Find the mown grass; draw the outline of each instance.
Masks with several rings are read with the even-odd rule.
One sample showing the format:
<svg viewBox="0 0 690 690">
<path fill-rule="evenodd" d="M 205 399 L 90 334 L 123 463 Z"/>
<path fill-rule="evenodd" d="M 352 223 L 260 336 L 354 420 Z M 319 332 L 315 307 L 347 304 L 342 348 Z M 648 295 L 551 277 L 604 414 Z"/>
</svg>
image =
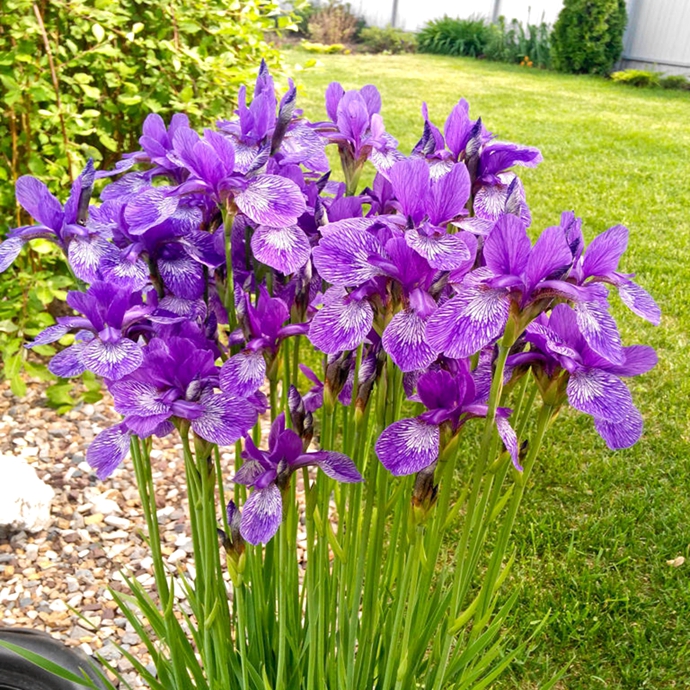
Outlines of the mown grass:
<svg viewBox="0 0 690 690">
<path fill-rule="evenodd" d="M 655 370 L 630 384 L 647 424 L 644 437 L 633 449 L 613 453 L 596 434 L 590 418 L 564 412 L 544 449 L 516 530 L 517 564 L 512 581 L 522 587 L 514 629 L 527 630 L 550 610 L 554 615 L 539 643 L 495 688 L 538 688 L 571 659 L 575 659 L 560 686 L 572 690 L 690 688 L 690 424 L 690 340 L 690 97 L 687 93 L 637 91 L 596 78 L 573 77 L 466 59 L 431 56 L 323 56 L 320 67 L 299 74 L 300 105 L 311 119 L 324 118 L 323 91 L 333 79 L 350 89 L 374 82 L 382 93 L 386 129 L 399 139 L 402 151 L 409 151 L 421 134 L 420 102 L 427 101 L 432 118 L 439 126 L 460 96 L 469 99 L 472 117 L 479 116 L 499 138 L 540 147 L 545 160 L 537 169 L 521 171 L 536 230 L 558 223 L 561 210 L 574 209 L 583 219 L 587 241 L 614 223 L 624 223 L 630 230 L 630 246 L 622 261 L 622 270 L 637 271 L 637 280 L 653 294 L 663 310 L 662 326 L 654 328 L 615 304 L 625 342 L 650 344 L 657 349 L 660 361 Z M 677 569 L 666 562 L 681 555 L 689 561 Z M 288 65 L 307 60 L 303 54 L 288 53 Z"/>
</svg>

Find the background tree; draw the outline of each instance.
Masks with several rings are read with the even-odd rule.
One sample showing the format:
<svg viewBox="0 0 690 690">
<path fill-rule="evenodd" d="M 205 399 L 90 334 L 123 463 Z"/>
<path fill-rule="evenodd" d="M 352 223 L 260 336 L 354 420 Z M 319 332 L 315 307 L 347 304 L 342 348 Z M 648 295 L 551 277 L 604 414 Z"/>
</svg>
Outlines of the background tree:
<svg viewBox="0 0 690 690">
<path fill-rule="evenodd" d="M 552 58 L 554 67 L 564 72 L 605 74 L 609 73 L 623 52 L 623 36 L 627 21 L 625 0 L 566 0 L 554 27 L 552 37 Z"/>
</svg>

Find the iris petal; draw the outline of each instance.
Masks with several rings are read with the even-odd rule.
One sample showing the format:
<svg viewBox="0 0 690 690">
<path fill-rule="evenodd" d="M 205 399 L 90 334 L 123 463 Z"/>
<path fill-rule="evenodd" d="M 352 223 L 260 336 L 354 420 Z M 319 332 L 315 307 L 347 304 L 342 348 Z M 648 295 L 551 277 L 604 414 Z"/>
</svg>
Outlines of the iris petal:
<svg viewBox="0 0 690 690">
<path fill-rule="evenodd" d="M 437 459 L 439 451 L 440 435 L 438 426 L 428 424 L 417 418 L 401 420 L 392 424 L 384 430 L 376 443 L 375 449 L 381 463 L 395 476 L 414 474 L 429 466 Z"/>
</svg>

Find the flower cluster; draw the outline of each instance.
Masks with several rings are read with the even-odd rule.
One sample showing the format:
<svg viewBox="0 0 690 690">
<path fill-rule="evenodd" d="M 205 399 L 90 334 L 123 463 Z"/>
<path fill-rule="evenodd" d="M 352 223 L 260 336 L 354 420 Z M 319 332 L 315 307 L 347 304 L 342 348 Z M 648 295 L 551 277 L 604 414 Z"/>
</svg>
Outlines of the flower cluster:
<svg viewBox="0 0 690 690">
<path fill-rule="evenodd" d="M 0 271 L 8 268 L 26 242 L 41 237 L 57 243 L 86 290 L 70 292 L 66 301 L 76 315 L 63 317 L 36 338 L 34 345 L 56 342 L 75 330 L 73 343 L 54 357 L 49 368 L 58 376 L 75 376 L 89 370 L 103 378 L 124 420 L 96 437 L 86 456 L 101 478 L 109 475 L 128 453 L 130 437 L 164 436 L 176 427 L 210 443 L 228 446 L 245 437 L 244 461 L 233 480 L 252 489 L 239 524 L 242 538 L 254 544 L 273 537 L 282 519 L 282 495 L 294 470 L 311 464 L 339 482 L 363 480 L 351 459 L 329 449 L 310 451 L 314 412 L 338 399 L 364 407 L 387 364 L 403 372 L 409 398 L 427 409 L 415 417 L 396 420 L 381 432 L 375 445 L 380 462 L 396 476 L 430 471 L 446 446 L 472 418 L 489 416 L 519 471 L 518 440 L 510 422 L 511 409 L 490 405 L 488 384 L 499 345 L 508 349 L 506 380 L 531 368 L 545 401 L 556 407 L 565 403 L 594 417 L 596 429 L 612 449 L 629 446 L 639 438 L 643 421 L 620 377 L 642 374 L 656 363 L 652 348 L 623 346 L 607 297 L 613 287 L 631 311 L 658 325 L 660 311 L 650 296 L 617 267 L 629 236 L 622 226 L 611 227 L 585 247 L 579 218 L 564 212 L 559 225 L 545 229 L 533 245 L 527 232 L 532 219 L 514 166 L 535 166 L 542 160 L 538 150 L 496 140 L 461 99 L 439 130 L 423 106 L 424 134 L 407 157 L 383 126 L 380 93 L 372 85 L 348 93 L 336 82 L 326 90 L 327 122 L 310 123 L 297 108 L 294 84 L 278 102 L 272 78 L 262 64 L 251 103 L 242 89 L 236 116 L 198 134 L 181 113 L 166 124 L 157 114 L 147 117 L 138 151 L 125 155 L 113 171 L 94 171 L 91 162 L 77 179 L 64 208 L 39 180 L 26 176 L 17 181 L 17 200 L 37 223 L 12 230 L 0 247 Z M 275 408 L 268 450 L 260 450 L 248 435 L 267 406 L 263 384 L 281 381 L 283 343 L 305 337 L 327 357 L 323 383 L 309 368 L 302 369 L 314 386 L 305 394 L 290 388 L 291 429 Z M 346 183 L 330 180 L 324 149 L 335 143 L 343 163 Z M 377 170 L 372 186 L 356 194 L 357 180 L 369 160 Z M 98 203 L 90 198 L 97 180 L 105 180 Z"/>
</svg>

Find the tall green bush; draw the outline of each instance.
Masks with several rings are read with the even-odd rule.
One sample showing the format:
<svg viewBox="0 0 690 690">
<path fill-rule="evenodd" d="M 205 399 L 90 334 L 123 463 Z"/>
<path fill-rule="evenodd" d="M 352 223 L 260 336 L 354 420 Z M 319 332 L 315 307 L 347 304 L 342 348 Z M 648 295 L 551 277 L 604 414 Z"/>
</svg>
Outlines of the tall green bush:
<svg viewBox="0 0 690 690">
<path fill-rule="evenodd" d="M 550 30 L 548 25 L 543 22 L 539 25 L 526 24 L 526 28 L 521 22 L 515 19 L 508 23 L 502 15 L 495 24 L 490 25 L 489 38 L 485 50 L 485 57 L 490 60 L 513 63 L 521 63 L 527 56 L 536 67 L 548 68 L 551 66 L 550 47 Z"/>
<path fill-rule="evenodd" d="M 373 26 L 371 27 L 365 27 L 360 34 L 360 41 L 365 48 L 374 53 L 386 53 L 390 54 L 411 53 L 416 51 L 417 43 L 415 34 L 408 32 L 389 26 L 382 28 Z"/>
<path fill-rule="evenodd" d="M 552 35 L 552 54 L 553 66 L 558 70 L 574 73 L 608 74 L 621 56 L 623 49 L 623 36 L 627 21 L 627 14 L 625 0 L 566 0 L 554 27 Z"/>
<path fill-rule="evenodd" d="M 419 52 L 456 56 L 478 57 L 484 54 L 490 35 L 490 27 L 483 18 L 455 19 L 446 16 L 441 19 L 433 20 L 427 23 L 418 34 L 418 48 Z"/>
<path fill-rule="evenodd" d="M 39 176 L 59 198 L 90 156 L 99 167 L 111 168 L 122 152 L 135 149 L 145 116 L 154 111 L 165 117 L 176 111 L 186 112 L 197 126 L 231 114 L 238 85 L 250 82 L 262 57 L 274 68 L 280 61 L 280 53 L 266 40 L 268 31 L 296 28 L 290 15 L 282 14 L 278 0 L 4 0 L 0 5 L 0 171 L 0 241 L 8 229 L 30 221 L 14 203 L 14 181 L 24 173 Z M 32 336 L 52 321 L 48 308 L 56 292 L 65 291 L 73 285 L 72 277 L 53 249 L 44 243 L 38 252 L 31 248 L 17 264 L 0 277 L 0 375 L 11 379 L 15 392 L 22 393 L 21 372 L 26 365 L 26 351 L 18 346 L 26 336 Z"/>
</svg>

